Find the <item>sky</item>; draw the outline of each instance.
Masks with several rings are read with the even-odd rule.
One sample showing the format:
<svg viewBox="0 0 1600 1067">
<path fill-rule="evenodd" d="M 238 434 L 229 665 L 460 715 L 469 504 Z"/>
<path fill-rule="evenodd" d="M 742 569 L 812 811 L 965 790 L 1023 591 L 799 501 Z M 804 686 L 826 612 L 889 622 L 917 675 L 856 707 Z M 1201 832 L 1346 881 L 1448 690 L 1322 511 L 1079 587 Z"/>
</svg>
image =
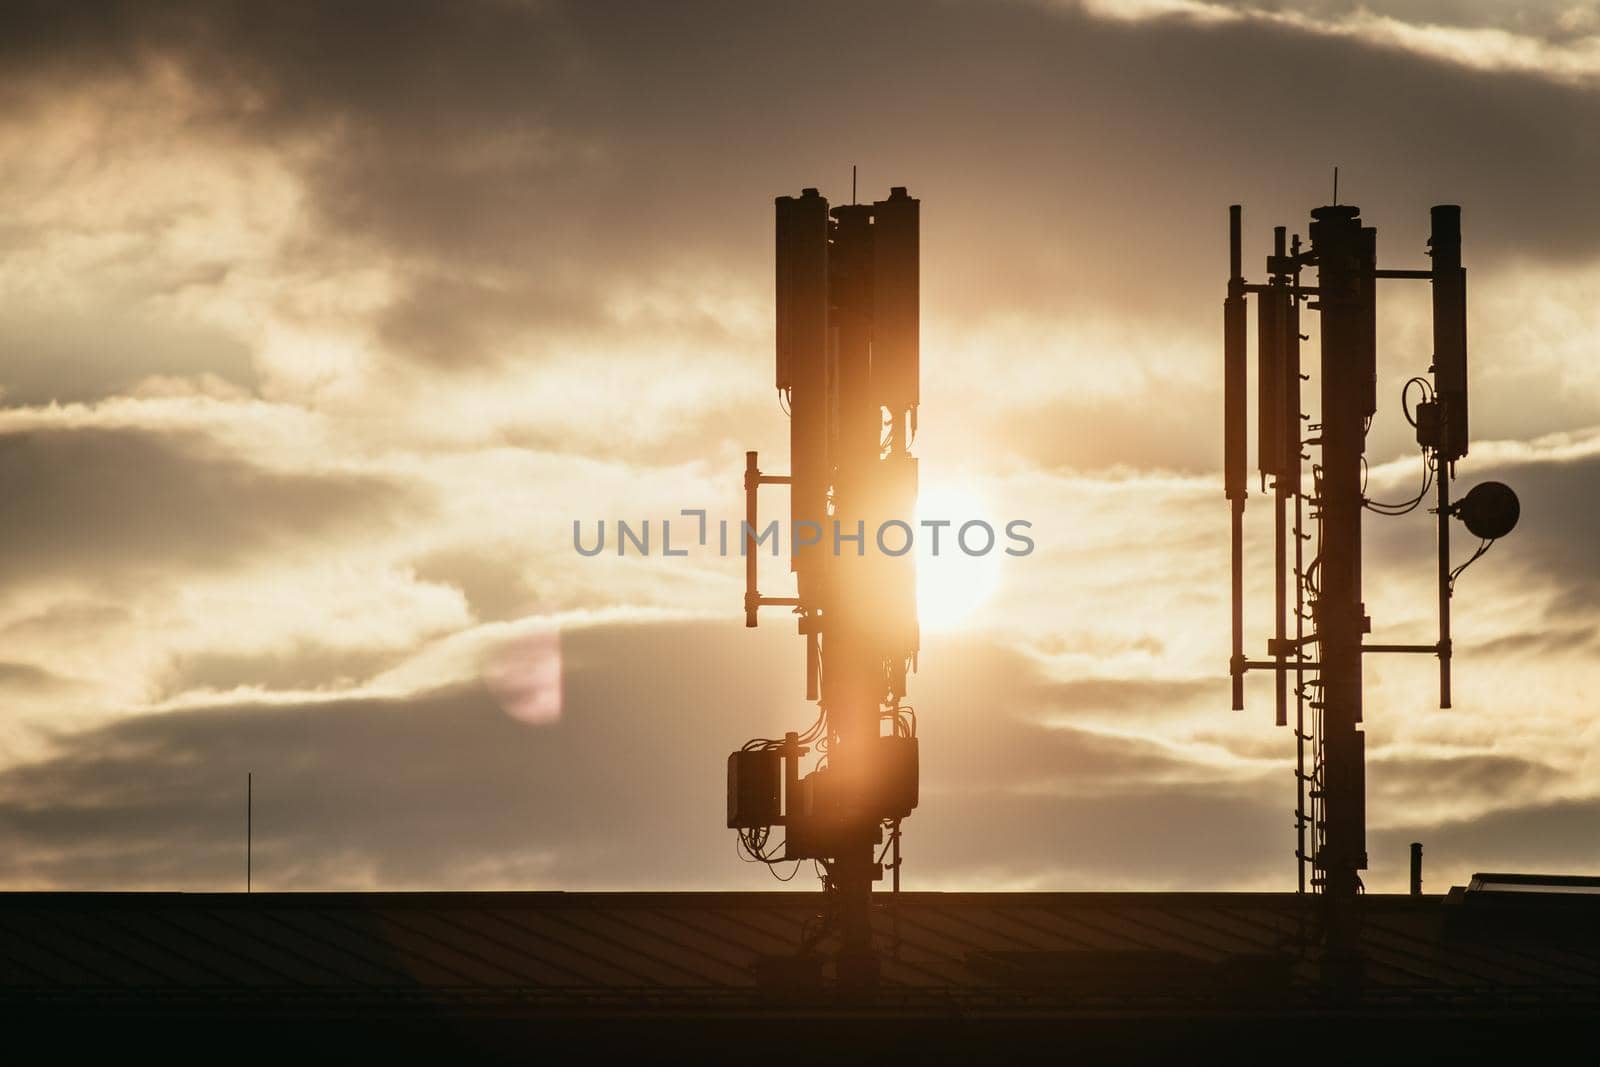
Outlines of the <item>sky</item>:
<svg viewBox="0 0 1600 1067">
<path fill-rule="evenodd" d="M 578 555 L 572 525 L 670 519 L 687 544 L 686 508 L 737 520 L 745 449 L 784 469 L 788 428 L 772 387 L 772 198 L 814 185 L 838 202 L 904 185 L 922 201 L 922 486 L 930 501 L 1032 526 L 1032 555 L 927 568 L 927 630 L 911 693 L 922 737 L 922 805 L 905 827 L 905 887 L 925 889 L 1292 889 L 1294 738 L 1274 723 L 1268 682 L 1252 677 L 1244 713 L 1227 707 L 1227 506 L 1221 491 L 1221 328 L 1228 204 L 1244 205 L 1246 272 L 1259 276 L 1274 224 L 1298 231 L 1333 189 L 1378 229 L 1381 266 L 1424 267 L 1429 205 L 1462 205 L 1475 433 L 1460 485 L 1501 478 L 1522 495 L 1522 526 L 1461 577 L 1455 602 L 1456 708 L 1439 711 L 1432 659 L 1368 657 L 1369 889 L 1403 890 L 1411 841 L 1423 841 L 1430 892 L 1492 869 L 1592 874 L 1600 865 L 1600 728 L 1592 712 L 1600 629 L 1600 359 L 1600 11 L 1588 3 L 1147 0 L 624 4 L 495 1 L 454 4 L 10 4 L 0 48 L 0 888 L 234 890 L 244 883 L 245 775 L 253 774 L 256 889 L 783 889 L 723 829 L 725 755 L 747 739 L 806 726 L 801 646 L 782 615 L 742 627 L 742 563 L 695 545 L 686 557 Z M 1430 361 L 1427 287 L 1396 281 L 1380 293 L 1380 411 L 1368 439 L 1372 495 L 1403 500 L 1422 475 L 1398 393 Z M 1432 519 L 1367 518 L 1367 602 L 1378 641 L 1432 640 Z M 1258 495 L 1247 508 L 1251 636 L 1265 646 L 1271 513 Z"/>
</svg>

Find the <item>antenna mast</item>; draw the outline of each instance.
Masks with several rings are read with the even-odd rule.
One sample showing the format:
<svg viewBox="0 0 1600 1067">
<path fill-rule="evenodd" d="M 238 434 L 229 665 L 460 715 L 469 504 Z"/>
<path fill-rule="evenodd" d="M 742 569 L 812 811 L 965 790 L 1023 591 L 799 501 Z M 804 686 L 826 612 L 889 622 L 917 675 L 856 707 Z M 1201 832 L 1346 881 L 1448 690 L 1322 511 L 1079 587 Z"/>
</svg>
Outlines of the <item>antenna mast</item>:
<svg viewBox="0 0 1600 1067">
<path fill-rule="evenodd" d="M 754 452 L 746 453 L 745 624 L 755 627 L 761 606 L 789 607 L 805 640 L 805 698 L 819 703 L 817 721 L 807 730 L 749 742 L 728 758 L 728 826 L 739 830 L 742 851 L 763 863 L 817 861 L 824 872 L 827 924 L 817 939 L 836 936 L 835 975 L 842 984 L 869 985 L 878 975 L 872 925 L 871 885 L 884 877 L 886 855 L 898 889 L 900 823 L 918 804 L 918 759 L 914 712 L 903 701 L 920 646 L 913 554 L 884 547 L 883 529 L 911 525 L 917 492 L 918 462 L 908 452 L 919 402 L 919 202 L 897 186 L 884 201 L 831 208 L 815 189 L 777 199 L 777 386 L 790 411 L 790 475 L 765 475 Z M 796 579 L 795 596 L 764 597 L 757 589 L 758 489 L 773 483 L 790 487 L 790 568 Z M 803 776 L 799 761 L 814 752 L 822 758 Z M 785 832 L 780 846 L 767 840 L 775 825 Z"/>
<path fill-rule="evenodd" d="M 1439 658 L 1441 708 L 1451 707 L 1451 583 L 1449 518 L 1455 516 L 1487 542 L 1511 532 L 1518 510 L 1514 492 L 1496 482 L 1483 483 L 1453 506 L 1448 492 L 1456 461 L 1467 454 L 1465 273 L 1460 264 L 1460 208 L 1448 205 L 1433 207 L 1430 270 L 1380 270 L 1376 262 L 1376 229 L 1362 224 L 1359 207 L 1338 204 L 1336 167 L 1334 203 L 1311 211 L 1309 251 L 1276 227 L 1264 285 L 1247 283 L 1241 271 L 1241 208 L 1229 208 L 1230 273 L 1224 309 L 1224 486 L 1232 517 L 1232 692 L 1234 709 L 1243 709 L 1244 674 L 1255 669 L 1274 672 L 1276 723 L 1288 725 L 1288 676 L 1294 676 L 1299 884 L 1323 895 L 1324 967 L 1331 984 L 1345 987 L 1361 978 L 1359 949 L 1361 872 L 1366 869 L 1363 656 L 1367 653 L 1418 653 Z M 1400 398 L 1421 450 L 1425 486 L 1412 500 L 1388 505 L 1367 498 L 1364 483 L 1366 434 L 1377 412 L 1376 287 L 1380 279 L 1428 280 L 1433 290 L 1434 356 L 1429 378 L 1413 377 Z M 1418 508 L 1437 479 L 1439 636 L 1436 644 L 1372 644 L 1363 595 L 1362 522 L 1365 512 L 1401 516 Z M 1265 659 L 1247 659 L 1243 638 L 1243 512 L 1246 494 L 1246 298 L 1258 297 L 1258 465 L 1263 489 L 1271 482 L 1275 532 L 1274 621 Z M 1301 306 L 1320 313 L 1320 422 L 1302 427 Z M 1290 537 L 1293 551 L 1294 637 L 1288 633 Z M 1319 450 L 1309 490 L 1303 478 L 1307 449 Z M 1318 527 L 1314 540 L 1303 529 L 1306 505 Z M 1301 283 L 1305 268 L 1317 270 L 1316 286 Z M 1303 558 L 1308 541 L 1318 547 L 1309 564 Z"/>
</svg>

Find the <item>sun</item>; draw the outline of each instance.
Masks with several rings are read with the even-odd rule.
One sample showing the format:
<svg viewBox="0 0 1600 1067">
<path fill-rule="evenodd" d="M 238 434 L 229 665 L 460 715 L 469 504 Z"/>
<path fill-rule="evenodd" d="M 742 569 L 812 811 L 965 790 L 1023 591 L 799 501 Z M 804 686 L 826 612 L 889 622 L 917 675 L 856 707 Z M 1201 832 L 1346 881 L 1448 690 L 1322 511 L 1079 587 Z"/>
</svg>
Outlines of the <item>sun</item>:
<svg viewBox="0 0 1600 1067">
<path fill-rule="evenodd" d="M 917 579 L 918 619 L 923 629 L 937 631 L 957 628 L 968 622 L 998 586 L 1000 563 L 1005 543 L 1003 523 L 997 523 L 977 495 L 955 487 L 935 485 L 920 489 L 917 506 Z M 988 544 L 988 551 L 973 555 L 963 550 L 958 539 L 962 525 L 975 521 L 985 522 L 995 534 L 993 544 L 981 527 L 970 527 L 966 539 L 967 547 L 977 553 Z M 935 555 L 932 530 L 921 523 L 946 519 L 950 525 L 938 527 L 938 547 Z"/>
</svg>

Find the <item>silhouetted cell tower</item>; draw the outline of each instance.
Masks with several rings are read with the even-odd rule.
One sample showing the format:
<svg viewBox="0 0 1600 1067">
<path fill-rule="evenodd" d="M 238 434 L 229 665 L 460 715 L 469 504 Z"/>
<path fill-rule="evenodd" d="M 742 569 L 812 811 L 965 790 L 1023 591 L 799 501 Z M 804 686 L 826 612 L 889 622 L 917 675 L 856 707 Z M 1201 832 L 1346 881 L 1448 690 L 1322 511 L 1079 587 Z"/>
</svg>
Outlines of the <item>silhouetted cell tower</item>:
<svg viewBox="0 0 1600 1067">
<path fill-rule="evenodd" d="M 1300 886 L 1324 893 L 1326 958 L 1336 977 L 1359 976 L 1354 950 L 1366 854 L 1362 657 L 1367 652 L 1420 653 L 1438 656 L 1441 708 L 1450 708 L 1450 600 L 1455 576 L 1516 524 L 1516 495 L 1502 483 L 1484 483 L 1452 506 L 1450 492 L 1456 463 L 1468 450 L 1466 311 L 1459 207 L 1433 207 L 1429 270 L 1382 270 L 1376 264 L 1376 229 L 1363 226 L 1358 207 L 1334 204 L 1312 210 L 1309 251 L 1277 226 L 1265 284 L 1249 284 L 1241 274 L 1240 207 L 1230 208 L 1230 276 L 1225 307 L 1225 491 L 1232 509 L 1232 704 L 1242 710 L 1244 673 L 1264 669 L 1276 673 L 1276 723 L 1288 723 L 1288 678 L 1294 678 Z M 1401 406 L 1422 450 L 1423 484 L 1413 499 L 1385 505 L 1365 495 L 1365 439 L 1376 410 L 1376 283 L 1382 279 L 1430 280 L 1433 294 L 1433 360 L 1429 377 L 1412 377 L 1401 392 Z M 1406 514 L 1423 505 L 1430 490 L 1436 490 L 1439 633 L 1435 645 L 1376 644 L 1366 640 L 1372 626 L 1362 599 L 1362 513 Z M 1244 652 L 1242 518 L 1247 490 L 1247 294 L 1258 298 L 1258 464 L 1263 486 L 1271 483 L 1275 517 L 1274 622 L 1265 660 L 1249 660 Z M 1321 313 L 1320 423 L 1302 425 L 1300 321 L 1302 305 Z M 1449 517 L 1455 516 L 1484 541 L 1470 560 L 1451 569 Z M 1309 447 L 1321 450 L 1307 491 L 1304 477 Z M 1316 286 L 1301 283 L 1308 266 L 1317 270 Z M 1307 506 L 1316 525 L 1314 538 L 1305 528 Z"/>
<path fill-rule="evenodd" d="M 807 731 L 751 741 L 728 758 L 728 827 L 738 829 L 743 850 L 761 862 L 817 861 L 825 873 L 826 922 L 812 943 L 837 935 L 836 977 L 847 984 L 872 982 L 878 972 L 872 937 L 871 888 L 889 866 L 898 891 L 900 823 L 918 803 L 918 758 L 914 711 L 905 703 L 908 671 L 914 670 L 919 647 L 914 556 L 896 534 L 886 549 L 877 532 L 902 523 L 908 545 L 918 485 L 917 462 L 907 451 L 916 430 L 919 378 L 919 202 L 897 186 L 886 201 L 831 208 L 815 189 L 776 199 L 776 385 L 791 417 L 791 473 L 785 477 L 761 473 L 755 452 L 746 453 L 746 625 L 754 627 L 761 606 L 790 606 L 805 642 L 806 700 L 819 702 L 819 717 Z M 767 597 L 757 590 L 758 488 L 769 483 L 790 488 L 790 568 L 796 577 L 796 596 Z M 815 752 L 815 768 L 802 775 L 799 762 Z M 782 844 L 768 841 L 774 826 L 784 828 Z"/>
</svg>

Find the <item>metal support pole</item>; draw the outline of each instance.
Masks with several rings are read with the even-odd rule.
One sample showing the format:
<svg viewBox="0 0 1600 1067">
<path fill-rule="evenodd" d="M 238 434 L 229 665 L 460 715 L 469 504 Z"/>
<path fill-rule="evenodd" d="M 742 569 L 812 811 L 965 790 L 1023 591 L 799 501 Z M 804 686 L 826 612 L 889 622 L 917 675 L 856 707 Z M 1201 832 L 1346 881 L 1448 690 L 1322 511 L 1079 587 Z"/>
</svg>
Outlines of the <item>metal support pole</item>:
<svg viewBox="0 0 1600 1067">
<path fill-rule="evenodd" d="M 1224 469 L 1225 493 L 1231 505 L 1231 574 L 1232 640 L 1230 665 L 1232 710 L 1242 710 L 1244 705 L 1243 566 L 1243 513 L 1246 499 L 1247 433 L 1246 414 L 1247 360 L 1246 310 L 1242 262 L 1241 207 L 1233 204 L 1229 209 L 1230 275 L 1224 310 L 1225 357 L 1224 374 Z"/>
<path fill-rule="evenodd" d="M 892 834 L 892 867 L 893 873 L 892 892 L 896 894 L 900 893 L 901 845 L 900 820 L 896 819 L 894 823 Z"/>
<path fill-rule="evenodd" d="M 1293 237 L 1290 249 L 1293 265 L 1289 306 L 1285 371 L 1285 424 L 1283 429 L 1294 498 L 1294 539 L 1295 685 L 1297 876 L 1298 893 L 1306 893 L 1308 858 L 1306 838 L 1310 817 L 1307 807 L 1305 669 L 1304 495 L 1302 491 L 1301 381 L 1300 369 L 1299 297 L 1292 294 L 1300 285 L 1300 236 Z"/>
<path fill-rule="evenodd" d="M 1280 473 L 1275 491 L 1275 615 L 1277 650 L 1274 658 L 1277 666 L 1275 673 L 1275 722 L 1279 727 L 1287 724 L 1287 694 L 1288 684 L 1284 646 L 1287 639 L 1287 495 L 1283 477 Z"/>
<path fill-rule="evenodd" d="M 745 624 L 747 628 L 756 627 L 759 604 L 757 576 L 757 556 L 756 535 L 760 476 L 756 451 L 747 451 L 744 485 L 746 496 L 745 523 L 742 540 L 745 557 Z"/>
<path fill-rule="evenodd" d="M 1363 716 L 1362 637 L 1367 628 L 1362 599 L 1362 464 L 1370 382 L 1368 360 L 1372 280 L 1363 273 L 1371 240 L 1362 230 L 1357 207 L 1329 206 L 1314 210 L 1310 236 L 1319 271 L 1321 324 L 1322 466 L 1320 505 L 1322 528 L 1318 594 L 1314 609 L 1321 663 L 1324 770 L 1323 792 L 1324 832 L 1318 863 L 1324 873 L 1327 902 L 1327 965 L 1330 982 L 1346 990 L 1359 982 L 1359 871 L 1366 867 L 1365 842 L 1364 736 L 1359 728 Z"/>
<path fill-rule="evenodd" d="M 1288 279 L 1282 269 L 1286 253 L 1286 229 L 1280 226 L 1274 229 L 1273 272 L 1269 293 L 1259 298 L 1266 327 L 1260 343 L 1265 346 L 1259 357 L 1263 375 L 1276 376 L 1270 387 L 1264 381 L 1260 393 L 1260 404 L 1277 409 L 1261 417 L 1262 428 L 1274 438 L 1258 440 L 1258 449 L 1267 460 L 1261 467 L 1274 471 L 1274 622 L 1276 646 L 1274 658 L 1278 666 L 1274 679 L 1275 724 L 1286 726 L 1288 680 L 1286 671 L 1287 609 L 1287 512 L 1291 489 L 1288 478 L 1291 467 L 1290 450 L 1298 456 L 1298 404 L 1286 400 L 1293 384 L 1289 380 L 1289 331 L 1292 319 L 1289 308 Z"/>
<path fill-rule="evenodd" d="M 833 736 L 828 763 L 837 797 L 837 848 L 829 865 L 841 922 L 836 971 L 840 983 L 861 987 L 876 982 L 878 961 L 872 944 L 871 893 L 874 878 L 877 819 L 867 812 L 883 685 L 875 635 L 879 622 L 859 593 L 874 561 L 850 550 L 833 559 L 839 594 L 825 614 L 831 616 L 823 646 L 823 698 Z M 836 226 L 830 264 L 837 344 L 835 364 L 836 431 L 833 442 L 835 519 L 848 531 L 873 519 L 880 459 L 881 409 L 871 382 L 873 237 L 868 206 L 833 208 Z"/>
<path fill-rule="evenodd" d="M 1442 710 L 1452 708 L 1451 667 L 1452 650 L 1451 627 L 1450 538 L 1450 502 L 1448 460 L 1436 455 L 1437 506 L 1438 586 L 1439 637 L 1437 654 L 1439 658 L 1439 705 Z"/>
<path fill-rule="evenodd" d="M 805 634 L 806 646 L 805 696 L 808 701 L 816 701 L 819 697 L 819 682 L 820 650 L 817 631 L 811 630 Z"/>
<path fill-rule="evenodd" d="M 791 731 L 785 733 L 782 751 L 784 764 L 784 791 L 782 811 L 787 835 L 793 836 L 796 832 L 797 824 L 804 821 L 795 817 L 804 814 L 798 810 L 799 796 L 799 759 L 802 753 L 798 732 Z"/>
</svg>

